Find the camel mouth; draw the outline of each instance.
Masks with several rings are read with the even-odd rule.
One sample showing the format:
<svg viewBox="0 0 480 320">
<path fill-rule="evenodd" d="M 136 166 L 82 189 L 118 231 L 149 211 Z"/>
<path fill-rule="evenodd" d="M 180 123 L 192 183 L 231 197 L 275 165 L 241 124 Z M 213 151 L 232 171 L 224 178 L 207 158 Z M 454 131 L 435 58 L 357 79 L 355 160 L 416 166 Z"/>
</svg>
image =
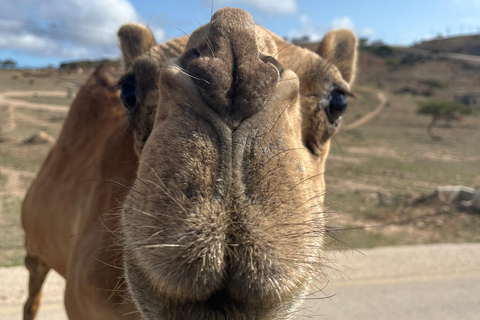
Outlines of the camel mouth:
<svg viewBox="0 0 480 320">
<path fill-rule="evenodd" d="M 276 319 L 276 316 L 281 309 L 286 310 L 293 305 L 296 301 L 295 297 L 292 296 L 290 300 L 281 302 L 273 303 L 263 300 L 259 300 L 254 303 L 242 302 L 235 299 L 230 295 L 226 288 L 217 291 L 210 296 L 207 300 L 199 302 L 187 303 L 186 306 L 181 305 L 181 308 L 185 310 L 191 309 L 191 311 L 185 313 L 185 319 L 195 319 L 190 315 L 196 315 L 200 314 L 204 315 L 206 319 L 226 320 L 233 319 L 250 319 Z M 183 317 L 181 316 L 176 319 L 183 319 Z"/>
<path fill-rule="evenodd" d="M 145 319 L 146 320 L 175 320 L 198 319 L 232 320 L 271 319 L 276 319 L 276 316 L 283 313 L 297 304 L 300 300 L 293 297 L 287 301 L 279 303 L 267 303 L 261 300 L 253 304 L 239 301 L 235 299 L 228 293 L 227 289 L 220 289 L 212 294 L 210 297 L 202 301 L 188 301 L 182 302 L 167 296 L 157 296 L 156 300 L 149 303 L 142 302 L 139 306 Z"/>
<path fill-rule="evenodd" d="M 246 304 L 238 301 L 232 298 L 225 287 L 215 292 L 205 301 L 200 303 L 202 309 L 205 308 L 212 313 L 225 313 L 228 309 L 232 309 L 232 307 L 239 311 L 243 310 L 247 310 Z"/>
</svg>

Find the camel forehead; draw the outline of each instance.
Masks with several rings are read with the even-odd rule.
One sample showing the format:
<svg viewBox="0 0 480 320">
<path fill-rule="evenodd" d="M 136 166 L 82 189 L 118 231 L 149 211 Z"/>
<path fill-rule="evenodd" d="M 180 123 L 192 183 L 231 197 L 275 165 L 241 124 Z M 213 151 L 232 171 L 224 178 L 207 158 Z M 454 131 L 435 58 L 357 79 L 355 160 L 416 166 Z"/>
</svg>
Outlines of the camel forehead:
<svg viewBox="0 0 480 320">
<path fill-rule="evenodd" d="M 279 50 L 273 38 L 273 34 L 269 31 L 258 25 L 252 25 L 254 31 L 257 43 L 258 51 L 264 55 L 273 56 L 277 54 Z M 209 44 L 210 39 L 208 37 L 211 25 L 211 22 L 200 27 L 192 33 L 186 46 L 185 50 L 198 47 L 203 44 Z M 235 26 L 236 24 L 231 21 L 226 20 L 226 23 L 230 25 Z"/>
</svg>

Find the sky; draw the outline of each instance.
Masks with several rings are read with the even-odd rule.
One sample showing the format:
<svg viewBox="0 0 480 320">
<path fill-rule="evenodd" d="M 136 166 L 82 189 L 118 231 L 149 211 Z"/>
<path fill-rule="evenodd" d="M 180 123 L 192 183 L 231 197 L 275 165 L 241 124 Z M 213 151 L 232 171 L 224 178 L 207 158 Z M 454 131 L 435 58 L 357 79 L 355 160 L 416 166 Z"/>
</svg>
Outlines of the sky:
<svg viewBox="0 0 480 320">
<path fill-rule="evenodd" d="M 355 31 L 358 37 L 367 37 L 372 40 L 380 40 L 393 45 L 407 45 L 437 36 L 439 34 L 453 36 L 463 34 L 480 33 L 480 0 L 404 0 L 400 1 L 356 0 L 199 0 L 166 1 L 162 0 L 151 1 L 129 0 L 0 0 L 0 61 L 9 58 L 16 60 L 21 67 L 44 67 L 51 64 L 58 66 L 60 62 L 78 60 L 120 57 L 116 32 L 122 24 L 132 22 L 143 23 L 151 28 L 160 43 L 172 38 L 189 34 L 201 25 L 209 21 L 212 12 L 226 6 L 242 8 L 251 13 L 256 23 L 265 27 L 276 33 L 289 39 L 306 35 L 313 40 L 320 40 L 329 29 L 347 28 Z"/>
</svg>

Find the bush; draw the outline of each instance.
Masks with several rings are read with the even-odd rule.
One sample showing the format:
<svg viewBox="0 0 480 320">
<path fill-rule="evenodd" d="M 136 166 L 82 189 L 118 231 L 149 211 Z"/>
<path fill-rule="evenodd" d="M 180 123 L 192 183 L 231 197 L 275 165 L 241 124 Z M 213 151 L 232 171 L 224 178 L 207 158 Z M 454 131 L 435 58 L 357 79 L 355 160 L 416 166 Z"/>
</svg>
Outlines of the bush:
<svg viewBox="0 0 480 320">
<path fill-rule="evenodd" d="M 418 93 L 418 91 L 417 90 L 412 88 L 408 86 L 405 86 L 400 89 L 396 91 L 395 92 L 395 93 L 402 94 L 406 94 L 417 95 Z"/>
<path fill-rule="evenodd" d="M 419 80 L 418 83 L 419 85 L 423 85 L 428 87 L 430 89 L 443 89 L 447 87 L 448 86 L 444 83 L 440 81 L 432 79 L 425 79 L 423 80 Z"/>
<path fill-rule="evenodd" d="M 366 38 L 361 38 L 359 46 L 361 50 L 365 51 L 377 56 L 384 58 L 390 57 L 394 54 L 394 50 L 392 47 L 385 44 L 381 41 L 379 40 L 375 41 L 370 44 L 368 44 L 368 39 Z"/>
<path fill-rule="evenodd" d="M 400 61 L 398 59 L 394 58 L 388 58 L 390 59 L 386 59 L 385 64 L 392 69 L 397 69 L 400 65 Z"/>
<path fill-rule="evenodd" d="M 429 88 L 424 90 L 421 93 L 423 96 L 430 97 L 433 95 L 433 90 Z"/>
<path fill-rule="evenodd" d="M 468 106 L 454 102 L 446 101 L 426 101 L 419 103 L 419 108 L 417 109 L 417 113 L 432 116 L 432 119 L 430 123 L 427 127 L 427 131 L 432 140 L 440 140 L 441 138 L 433 134 L 432 130 L 434 126 L 437 121 L 443 119 L 449 125 L 451 121 L 457 121 L 461 119 L 457 116 L 460 114 L 466 115 L 472 113 L 472 108 Z"/>
<path fill-rule="evenodd" d="M 472 108 L 466 105 L 455 103 L 457 102 L 441 101 L 425 101 L 419 103 L 419 107 L 417 111 L 418 114 L 424 114 L 431 115 L 439 119 L 449 119 L 457 120 L 457 115 L 460 114 L 466 115 L 472 113 Z"/>
<path fill-rule="evenodd" d="M 421 63 L 425 61 L 426 59 L 423 55 L 413 54 L 408 54 L 403 58 L 402 58 L 400 63 L 403 65 L 413 65 L 417 63 Z"/>
</svg>

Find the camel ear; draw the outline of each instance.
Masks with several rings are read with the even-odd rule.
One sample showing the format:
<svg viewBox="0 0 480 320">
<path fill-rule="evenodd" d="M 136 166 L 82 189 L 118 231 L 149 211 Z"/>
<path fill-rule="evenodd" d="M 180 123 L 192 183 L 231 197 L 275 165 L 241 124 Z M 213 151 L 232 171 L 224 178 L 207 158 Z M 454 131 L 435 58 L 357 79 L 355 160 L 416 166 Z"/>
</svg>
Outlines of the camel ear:
<svg viewBox="0 0 480 320">
<path fill-rule="evenodd" d="M 345 81 L 351 84 L 353 81 L 355 76 L 357 55 L 357 48 L 358 42 L 356 37 L 352 31 L 344 29 L 332 31 L 326 34 L 319 46 L 317 50 L 317 54 L 331 62 L 339 69 Z"/>
<path fill-rule="evenodd" d="M 152 47 L 156 46 L 156 42 L 152 33 L 148 28 L 142 25 L 138 24 L 126 24 L 121 26 L 117 34 L 120 41 L 120 47 L 124 61 L 126 70 L 130 67 L 134 59 L 139 56 L 148 51 Z"/>
</svg>

